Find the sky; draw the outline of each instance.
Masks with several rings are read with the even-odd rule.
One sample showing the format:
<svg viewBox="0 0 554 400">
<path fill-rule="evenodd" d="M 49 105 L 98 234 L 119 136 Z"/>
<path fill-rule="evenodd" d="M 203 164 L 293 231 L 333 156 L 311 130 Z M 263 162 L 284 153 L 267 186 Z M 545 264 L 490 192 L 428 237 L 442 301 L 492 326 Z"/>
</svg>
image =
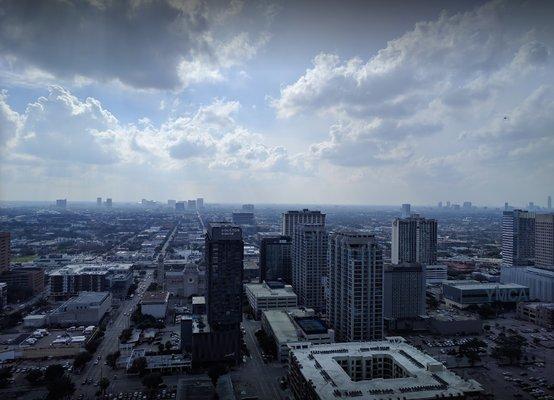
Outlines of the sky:
<svg viewBox="0 0 554 400">
<path fill-rule="evenodd" d="M 206 202 L 243 202 L 333 204 L 428 204 L 469 201 L 484 205 L 544 203 L 554 192 L 554 1 L 290 1 L 66 0 L 62 1 L 0 0 L 0 200 L 94 200 L 99 196 L 119 201 L 160 200 L 204 197 Z"/>
</svg>

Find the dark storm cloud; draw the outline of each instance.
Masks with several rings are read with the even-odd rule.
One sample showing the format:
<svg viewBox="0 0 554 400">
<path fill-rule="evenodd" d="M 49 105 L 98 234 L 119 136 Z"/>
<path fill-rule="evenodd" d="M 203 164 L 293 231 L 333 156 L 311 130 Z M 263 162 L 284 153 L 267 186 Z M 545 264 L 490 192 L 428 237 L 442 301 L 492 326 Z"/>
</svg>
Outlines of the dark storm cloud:
<svg viewBox="0 0 554 400">
<path fill-rule="evenodd" d="M 203 47 L 203 51 L 207 50 L 201 43 L 201 34 L 209 28 L 204 5 L 163 1 L 138 1 L 128 0 L 106 1 L 55 1 L 7 0 L 0 2 L 0 54 L 10 57 L 23 65 L 32 65 L 65 80 L 80 76 L 102 81 L 118 80 L 127 85 L 140 88 L 174 89 L 180 84 L 177 65 L 192 49 Z"/>
</svg>

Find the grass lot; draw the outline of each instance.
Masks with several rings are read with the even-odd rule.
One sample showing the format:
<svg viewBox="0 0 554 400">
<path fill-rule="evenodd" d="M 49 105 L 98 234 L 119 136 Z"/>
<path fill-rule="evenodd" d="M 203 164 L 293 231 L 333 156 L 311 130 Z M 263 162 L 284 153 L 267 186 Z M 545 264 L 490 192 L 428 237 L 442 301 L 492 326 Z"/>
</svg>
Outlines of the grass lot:
<svg viewBox="0 0 554 400">
<path fill-rule="evenodd" d="M 35 255 L 13 257 L 11 261 L 13 263 L 19 263 L 30 262 L 34 260 L 39 256 L 35 254 Z"/>
</svg>

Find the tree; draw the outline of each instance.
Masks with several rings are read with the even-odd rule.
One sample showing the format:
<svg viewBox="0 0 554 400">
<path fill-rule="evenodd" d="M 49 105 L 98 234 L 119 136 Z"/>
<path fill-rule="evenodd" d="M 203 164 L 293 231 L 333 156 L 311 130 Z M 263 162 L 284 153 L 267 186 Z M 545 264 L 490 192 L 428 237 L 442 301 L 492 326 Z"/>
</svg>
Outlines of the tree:
<svg viewBox="0 0 554 400">
<path fill-rule="evenodd" d="M 12 372 L 11 367 L 5 367 L 0 369 L 0 388 L 6 387 L 7 386 L 9 381 L 12 377 Z"/>
<path fill-rule="evenodd" d="M 102 395 L 105 395 L 105 393 L 110 384 L 110 382 L 108 378 L 107 377 L 103 377 L 100 381 L 99 384 L 100 390 Z"/>
<path fill-rule="evenodd" d="M 492 355 L 497 358 L 507 358 L 510 364 L 520 360 L 523 354 L 523 347 L 527 344 L 527 340 L 524 337 L 517 333 L 511 333 L 507 335 L 502 331 L 498 336 L 496 340 L 496 346 L 493 348 Z"/>
<path fill-rule="evenodd" d="M 54 380 L 47 382 L 46 386 L 48 391 L 47 400 L 55 400 L 68 399 L 72 396 L 75 391 L 75 386 L 69 376 L 63 374 L 62 376 Z"/>
<path fill-rule="evenodd" d="M 125 328 L 121 333 L 119 337 L 119 338 L 122 344 L 123 343 L 127 342 L 131 337 L 132 335 L 132 329 L 128 328 Z"/>
<path fill-rule="evenodd" d="M 117 352 L 109 353 L 106 357 L 106 361 L 109 366 L 113 369 L 115 369 L 117 361 L 121 354 L 120 351 L 115 351 Z"/>
<path fill-rule="evenodd" d="M 75 358 L 73 364 L 73 369 L 79 370 L 83 368 L 86 364 L 88 362 L 92 359 L 92 354 L 87 351 L 86 351 L 79 353 Z"/>
<path fill-rule="evenodd" d="M 59 364 L 54 364 L 47 367 L 45 372 L 44 374 L 44 378 L 46 382 L 51 382 L 61 378 L 64 375 L 65 371 L 63 367 Z"/>
<path fill-rule="evenodd" d="M 42 371 L 39 369 L 32 369 L 26 374 L 25 378 L 31 385 L 36 386 L 41 384 L 44 375 Z"/>
<path fill-rule="evenodd" d="M 160 373 L 151 373 L 146 375 L 145 375 L 142 380 L 142 384 L 146 387 L 151 390 L 158 388 L 163 382 L 163 380 Z"/>
<path fill-rule="evenodd" d="M 147 362 L 145 357 L 141 357 L 134 359 L 130 369 L 131 374 L 132 373 L 138 373 L 141 378 L 145 374 L 147 366 Z"/>
<path fill-rule="evenodd" d="M 218 363 L 213 365 L 208 369 L 207 373 L 211 380 L 214 387 L 217 385 L 217 380 L 218 382 L 219 377 L 227 372 L 226 369 L 225 365 L 220 363 Z"/>
</svg>

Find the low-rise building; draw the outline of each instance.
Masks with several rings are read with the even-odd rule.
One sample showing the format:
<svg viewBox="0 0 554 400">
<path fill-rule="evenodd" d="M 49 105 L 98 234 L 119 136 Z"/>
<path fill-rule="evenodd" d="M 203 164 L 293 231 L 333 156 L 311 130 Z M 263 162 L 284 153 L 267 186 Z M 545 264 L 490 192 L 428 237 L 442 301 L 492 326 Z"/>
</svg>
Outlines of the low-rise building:
<svg viewBox="0 0 554 400">
<path fill-rule="evenodd" d="M 543 268 L 524 266 L 509 266 L 503 265 L 501 268 L 501 272 L 500 281 L 503 283 L 510 283 L 522 285 L 529 287 L 530 295 L 530 300 L 543 302 L 554 303 L 554 267 L 550 268 Z"/>
<path fill-rule="evenodd" d="M 333 343 L 335 339 L 334 331 L 328 328 L 324 321 L 316 317 L 313 309 L 293 309 L 288 311 L 282 310 L 267 310 L 263 312 L 261 320 L 262 328 L 266 334 L 274 340 L 276 347 L 276 351 L 277 357 L 280 362 L 287 362 L 289 355 L 290 349 L 308 348 L 315 344 L 326 344 Z"/>
<path fill-rule="evenodd" d="M 533 323 L 537 325 L 545 327 L 549 329 L 554 329 L 554 303 L 528 302 L 524 302 L 517 305 L 517 316 L 522 319 Z"/>
<path fill-rule="evenodd" d="M 481 283 L 471 280 L 464 281 L 451 281 L 443 282 L 443 297 L 447 305 L 463 308 L 473 305 L 479 305 L 498 302 L 505 303 L 515 303 L 529 301 L 529 288 L 525 286 L 516 284 L 485 283 Z"/>
<path fill-rule="evenodd" d="M 280 282 L 266 282 L 262 283 L 253 283 L 244 285 L 247 298 L 256 318 L 259 319 L 263 311 L 273 309 L 281 309 L 285 310 L 295 308 L 297 307 L 297 296 L 290 285 L 286 285 Z"/>
<path fill-rule="evenodd" d="M 472 379 L 466 380 L 449 371 L 443 364 L 408 344 L 401 338 L 389 338 L 381 341 L 340 343 L 313 346 L 307 349 L 297 349 L 291 351 L 289 366 L 289 381 L 294 398 L 298 400 L 335 400 L 339 398 L 358 398 L 366 400 L 377 400 L 398 399 L 409 400 L 442 398 L 461 399 L 479 395 L 483 390 L 480 384 Z"/>
<path fill-rule="evenodd" d="M 33 295 L 36 295 L 44 291 L 45 285 L 45 275 L 42 268 L 34 267 L 21 267 L 17 268 L 13 268 L 5 272 L 0 275 L 0 282 L 6 283 L 8 291 L 11 290 L 16 290 L 20 289 L 28 291 Z"/>
<path fill-rule="evenodd" d="M 169 296 L 169 292 L 161 291 L 156 292 L 145 292 L 143 297 L 140 303 L 141 305 L 141 310 L 142 314 L 148 314 L 158 319 L 165 318 L 167 313 Z"/>
<path fill-rule="evenodd" d="M 448 269 L 446 265 L 425 265 L 426 275 L 426 284 L 440 284 L 448 279 L 448 274 L 447 276 Z"/>
<path fill-rule="evenodd" d="M 69 299 L 48 315 L 48 322 L 52 325 L 68 326 L 77 325 L 98 325 L 111 308 L 112 302 L 112 295 L 108 292 L 82 292 L 77 296 Z"/>
</svg>

